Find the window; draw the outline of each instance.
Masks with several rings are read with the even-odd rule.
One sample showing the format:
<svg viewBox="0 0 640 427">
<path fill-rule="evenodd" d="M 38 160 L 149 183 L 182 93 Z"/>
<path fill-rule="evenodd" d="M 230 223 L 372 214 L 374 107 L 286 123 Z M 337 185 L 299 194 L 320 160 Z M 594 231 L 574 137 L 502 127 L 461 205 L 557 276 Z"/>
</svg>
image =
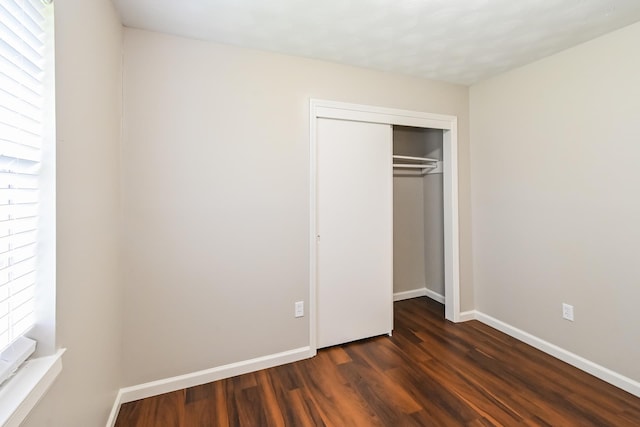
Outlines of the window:
<svg viewBox="0 0 640 427">
<path fill-rule="evenodd" d="M 51 315 L 55 300 L 46 301 L 54 288 L 55 222 L 55 203 L 51 201 L 55 190 L 52 96 L 53 90 L 51 44 L 52 7 L 43 0 L 3 0 L 0 4 L 0 352 L 0 381 L 5 380 L 35 349 L 36 339 L 39 347 L 45 330 L 51 332 Z"/>
</svg>

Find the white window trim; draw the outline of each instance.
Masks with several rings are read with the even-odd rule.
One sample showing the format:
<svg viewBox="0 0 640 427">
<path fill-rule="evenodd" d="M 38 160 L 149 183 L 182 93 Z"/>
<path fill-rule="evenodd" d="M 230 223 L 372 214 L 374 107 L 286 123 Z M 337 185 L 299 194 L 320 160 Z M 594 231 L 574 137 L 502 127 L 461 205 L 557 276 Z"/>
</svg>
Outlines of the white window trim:
<svg viewBox="0 0 640 427">
<path fill-rule="evenodd" d="M 36 339 L 37 345 L 34 355 L 18 368 L 14 374 L 0 386 L 0 427 L 18 427 L 35 407 L 62 371 L 62 357 L 67 349 L 56 349 L 55 337 L 56 261 L 56 196 L 55 171 L 56 159 L 55 82 L 54 51 L 55 41 L 53 8 L 49 10 L 51 14 L 48 26 L 49 42 L 51 47 L 47 52 L 50 68 L 44 83 L 49 96 L 45 98 L 45 138 L 47 139 L 43 145 L 52 149 L 42 151 L 47 160 L 42 163 L 41 175 L 47 177 L 47 184 L 42 186 L 42 201 L 47 207 L 49 214 L 43 218 L 41 231 L 49 245 L 40 255 L 39 267 L 44 278 L 43 284 L 38 291 L 36 306 L 38 321 L 32 330 L 25 336 Z M 51 4 L 53 0 L 41 0 L 46 4 Z"/>
<path fill-rule="evenodd" d="M 32 359 L 26 362 L 0 389 L 0 426 L 7 427 L 16 427 L 20 425 L 50 387 L 62 370 L 62 356 L 66 350 L 61 348 L 54 355 Z"/>
<path fill-rule="evenodd" d="M 24 336 L 20 336 L 5 350 L 0 355 L 0 384 L 4 383 L 34 352 L 36 347 L 36 341 L 35 341 Z"/>
</svg>

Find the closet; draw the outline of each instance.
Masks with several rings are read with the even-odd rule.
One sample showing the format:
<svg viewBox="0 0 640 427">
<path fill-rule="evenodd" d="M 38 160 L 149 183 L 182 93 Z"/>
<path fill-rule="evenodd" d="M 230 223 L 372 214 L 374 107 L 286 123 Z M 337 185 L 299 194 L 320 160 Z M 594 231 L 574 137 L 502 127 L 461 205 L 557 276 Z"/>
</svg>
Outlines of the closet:
<svg viewBox="0 0 640 427">
<path fill-rule="evenodd" d="M 442 164 L 443 154 L 443 131 L 439 129 L 393 126 L 393 280 L 394 300 L 409 298 L 426 295 L 444 304 L 444 249 L 443 182 Z"/>
<path fill-rule="evenodd" d="M 425 295 L 445 301 L 447 319 L 458 322 L 457 172 L 456 117 L 333 102 L 311 100 L 311 165 L 310 320 L 311 350 L 384 334 L 391 334 L 393 329 L 393 300 Z"/>
</svg>

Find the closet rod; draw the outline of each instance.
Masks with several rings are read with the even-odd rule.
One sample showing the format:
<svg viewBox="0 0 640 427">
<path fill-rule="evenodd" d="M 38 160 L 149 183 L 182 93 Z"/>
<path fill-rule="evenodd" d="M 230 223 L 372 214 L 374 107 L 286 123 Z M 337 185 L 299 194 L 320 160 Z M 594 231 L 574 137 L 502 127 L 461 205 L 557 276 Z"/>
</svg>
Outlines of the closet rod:
<svg viewBox="0 0 640 427">
<path fill-rule="evenodd" d="M 406 156 L 398 155 L 392 155 L 393 159 L 406 160 L 411 160 L 429 162 L 435 162 L 440 161 L 437 159 L 421 157 Z"/>
<path fill-rule="evenodd" d="M 435 168 L 438 166 L 437 165 L 417 164 L 398 164 L 394 163 L 393 166 L 395 168 Z"/>
</svg>

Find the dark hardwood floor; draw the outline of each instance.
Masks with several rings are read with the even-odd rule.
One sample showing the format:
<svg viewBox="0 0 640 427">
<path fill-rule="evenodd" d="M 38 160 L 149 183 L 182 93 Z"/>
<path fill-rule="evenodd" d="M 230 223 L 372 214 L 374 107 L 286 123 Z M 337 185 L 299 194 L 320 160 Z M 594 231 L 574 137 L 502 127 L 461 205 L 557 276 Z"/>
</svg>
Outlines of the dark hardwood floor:
<svg viewBox="0 0 640 427">
<path fill-rule="evenodd" d="M 314 358 L 125 404 L 121 408 L 116 427 L 185 426 L 459 426 L 640 426 L 640 399 L 633 396 L 476 321 L 454 324 L 444 320 L 443 306 L 426 298 L 395 302 L 395 324 L 393 337 L 379 337 L 321 350 Z"/>
</svg>

